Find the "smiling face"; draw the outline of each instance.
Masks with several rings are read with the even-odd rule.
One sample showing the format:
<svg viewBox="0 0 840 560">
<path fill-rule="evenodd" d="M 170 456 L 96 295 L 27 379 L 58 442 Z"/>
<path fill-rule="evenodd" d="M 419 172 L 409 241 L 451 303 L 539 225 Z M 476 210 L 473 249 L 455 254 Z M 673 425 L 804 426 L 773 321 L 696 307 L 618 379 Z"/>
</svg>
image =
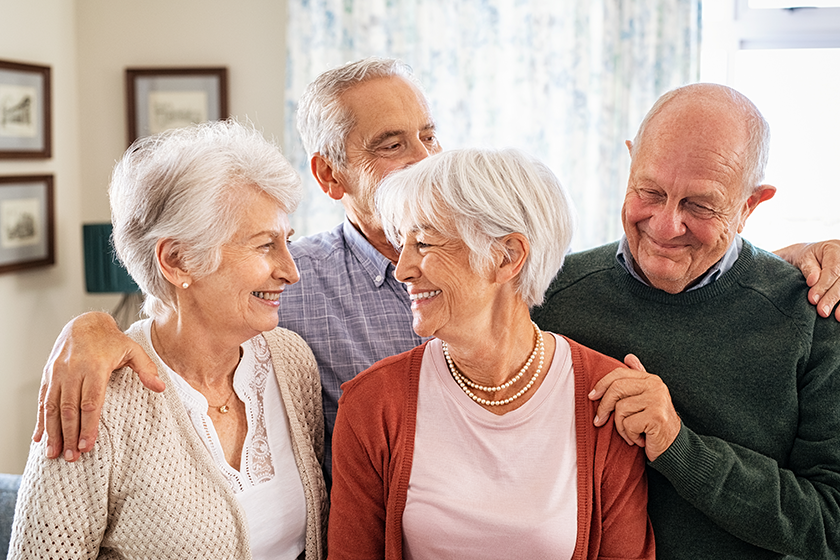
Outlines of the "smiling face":
<svg viewBox="0 0 840 560">
<path fill-rule="evenodd" d="M 395 271 L 395 278 L 406 284 L 410 296 L 414 331 L 421 336 L 435 336 L 446 341 L 452 341 L 452 337 L 474 328 L 493 308 L 499 288 L 487 276 L 475 272 L 470 265 L 470 252 L 464 242 L 445 235 L 430 227 L 413 228 L 403 235 L 403 245 Z"/>
<path fill-rule="evenodd" d="M 372 79 L 361 83 L 344 92 L 341 97 L 342 104 L 354 115 L 355 123 L 346 140 L 347 169 L 335 171 L 345 186 L 345 193 L 342 199 L 352 223 L 377 224 L 374 197 L 380 181 L 391 172 L 408 166 L 441 151 L 435 133 L 435 126 L 423 94 L 407 80 L 401 77 L 386 77 Z"/>
<path fill-rule="evenodd" d="M 220 267 L 209 275 L 196 279 L 188 289 L 182 291 L 187 310 L 195 319 L 222 331 L 226 331 L 240 342 L 276 327 L 280 295 L 287 284 L 293 284 L 300 279 L 288 248 L 288 239 L 292 234 L 287 214 L 267 195 L 252 189 L 243 189 L 240 207 L 240 224 L 231 240 L 223 245 Z"/>
<path fill-rule="evenodd" d="M 743 170 L 741 166 L 748 132 L 733 113 L 711 103 L 693 103 L 677 98 L 663 108 L 661 113 L 652 119 L 633 158 L 622 214 L 623 225 L 638 272 L 655 287 L 670 293 L 678 293 L 689 287 L 722 257 L 751 212 L 762 199 L 759 193 L 746 198 L 742 188 Z"/>
</svg>

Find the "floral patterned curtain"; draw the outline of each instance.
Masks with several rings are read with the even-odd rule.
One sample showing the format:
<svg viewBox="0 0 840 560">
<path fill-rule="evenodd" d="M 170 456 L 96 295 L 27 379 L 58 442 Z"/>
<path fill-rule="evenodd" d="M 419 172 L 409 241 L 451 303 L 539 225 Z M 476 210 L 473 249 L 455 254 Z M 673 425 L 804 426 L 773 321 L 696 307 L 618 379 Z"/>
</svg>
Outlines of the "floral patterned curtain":
<svg viewBox="0 0 840 560">
<path fill-rule="evenodd" d="M 325 229 L 343 219 L 342 206 L 330 202 L 313 181 L 295 125 L 296 102 L 306 85 L 323 70 L 370 55 L 397 57 L 410 64 L 426 90 L 444 149 L 469 146 L 521 148 L 547 162 L 569 191 L 577 209 L 577 229 L 572 248 L 579 250 L 617 239 L 622 234 L 619 216 L 630 162 L 624 141 L 632 138 L 643 116 L 658 96 L 677 85 L 698 81 L 699 66 L 700 0 L 406 0 L 288 0 L 286 115 L 286 153 L 302 174 L 309 190 L 293 220 L 296 231 L 306 234 Z"/>
</svg>

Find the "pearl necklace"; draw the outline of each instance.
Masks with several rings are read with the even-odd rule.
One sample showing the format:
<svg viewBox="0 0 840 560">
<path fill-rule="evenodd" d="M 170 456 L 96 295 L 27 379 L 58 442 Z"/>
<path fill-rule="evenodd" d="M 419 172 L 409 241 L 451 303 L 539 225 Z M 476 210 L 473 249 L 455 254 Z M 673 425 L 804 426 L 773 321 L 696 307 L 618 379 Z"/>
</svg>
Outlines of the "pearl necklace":
<svg viewBox="0 0 840 560">
<path fill-rule="evenodd" d="M 544 343 L 542 334 L 537 325 L 532 322 L 535 330 L 535 345 L 531 355 L 521 370 L 507 382 L 497 387 L 486 387 L 475 383 L 460 372 L 454 363 L 448 351 L 448 343 L 442 342 L 442 348 L 449 369 L 454 379 L 465 393 L 474 401 L 480 404 L 488 406 L 498 406 L 508 404 L 519 398 L 532 387 L 540 375 L 544 362 Z M 530 366 L 539 350 L 539 362 L 536 371 L 525 387 L 509 398 L 498 400 L 489 400 L 479 397 L 472 392 L 469 387 L 488 392 L 495 392 L 510 386 L 518 380 Z"/>
</svg>

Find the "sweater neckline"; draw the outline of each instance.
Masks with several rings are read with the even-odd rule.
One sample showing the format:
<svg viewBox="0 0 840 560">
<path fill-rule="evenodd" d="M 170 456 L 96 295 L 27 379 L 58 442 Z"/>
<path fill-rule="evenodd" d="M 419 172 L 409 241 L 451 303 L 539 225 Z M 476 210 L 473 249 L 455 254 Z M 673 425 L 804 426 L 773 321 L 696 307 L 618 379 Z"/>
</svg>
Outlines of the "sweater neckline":
<svg viewBox="0 0 840 560">
<path fill-rule="evenodd" d="M 637 280 L 615 260 L 614 267 L 618 282 L 632 294 L 642 298 L 661 303 L 680 305 L 701 303 L 720 296 L 739 284 L 743 276 L 752 266 L 755 256 L 755 247 L 744 238 L 740 255 L 731 268 L 712 283 L 694 290 L 671 294 L 662 290 L 645 285 Z"/>
</svg>

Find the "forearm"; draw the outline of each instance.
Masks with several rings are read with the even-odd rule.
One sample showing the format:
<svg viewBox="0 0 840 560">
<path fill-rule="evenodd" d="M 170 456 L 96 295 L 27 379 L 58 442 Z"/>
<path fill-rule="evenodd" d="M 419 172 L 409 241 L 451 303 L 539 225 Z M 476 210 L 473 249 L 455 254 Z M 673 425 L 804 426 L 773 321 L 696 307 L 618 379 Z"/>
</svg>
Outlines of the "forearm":
<svg viewBox="0 0 840 560">
<path fill-rule="evenodd" d="M 713 437 L 699 436 L 684 425 L 673 446 L 650 465 L 668 479 L 679 495 L 711 519 L 714 523 L 738 538 L 766 549 L 803 558 L 820 558 L 835 557 L 840 549 L 840 537 L 837 533 L 838 490 L 840 486 L 840 470 L 809 468 L 800 473 L 780 468 L 776 461 L 752 450 Z"/>
</svg>

